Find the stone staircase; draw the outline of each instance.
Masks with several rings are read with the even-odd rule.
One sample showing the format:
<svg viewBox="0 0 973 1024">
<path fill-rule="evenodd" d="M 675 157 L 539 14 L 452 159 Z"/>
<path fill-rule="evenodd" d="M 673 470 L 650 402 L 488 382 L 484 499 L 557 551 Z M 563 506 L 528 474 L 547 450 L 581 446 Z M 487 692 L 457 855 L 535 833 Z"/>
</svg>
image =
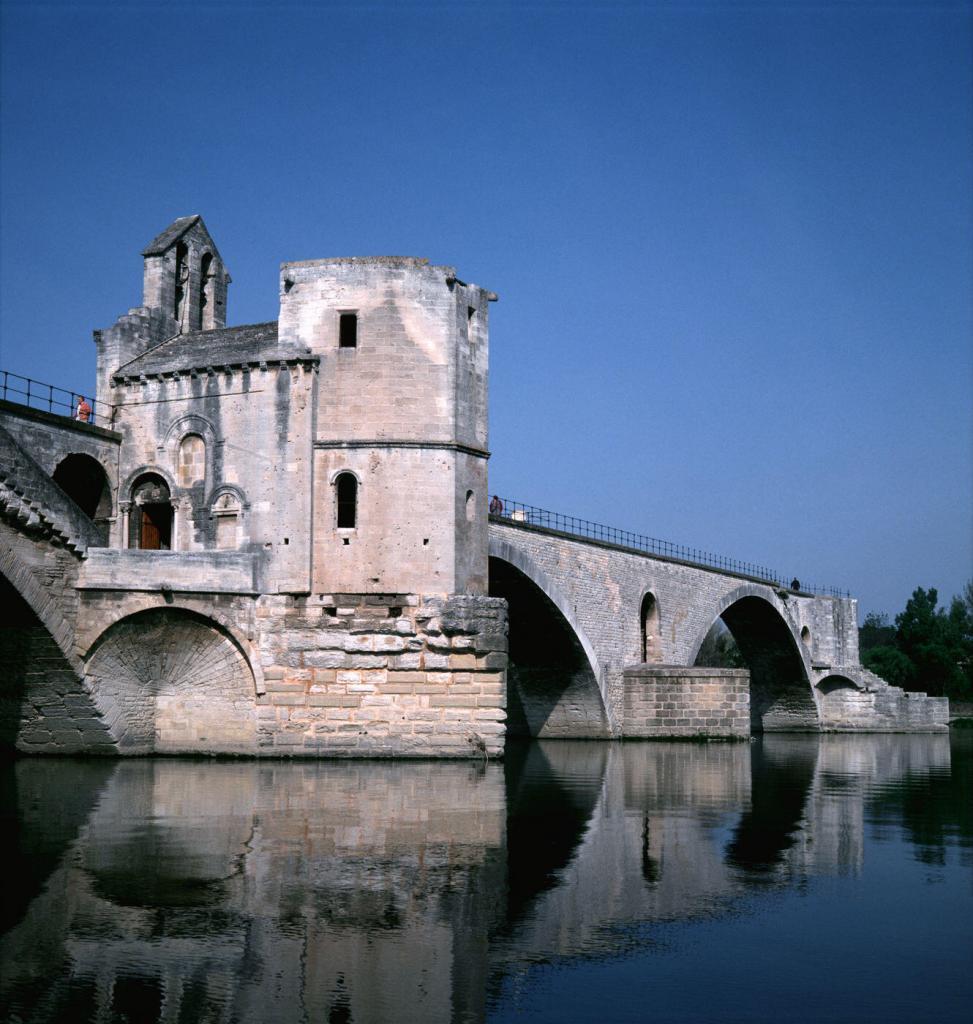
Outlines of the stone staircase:
<svg viewBox="0 0 973 1024">
<path fill-rule="evenodd" d="M 100 544 L 96 526 L 3 427 L 0 427 L 0 515 L 21 531 L 68 549 L 79 558 L 83 557 L 88 548 Z"/>
<path fill-rule="evenodd" d="M 859 691 L 850 690 L 838 696 L 838 701 L 829 701 L 830 708 L 823 720 L 824 727 L 829 730 L 846 731 L 947 731 L 949 718 L 949 702 L 947 698 L 930 696 L 924 693 L 906 691 L 889 683 L 863 666 L 832 668 L 834 673 L 855 681 L 860 687 Z"/>
</svg>

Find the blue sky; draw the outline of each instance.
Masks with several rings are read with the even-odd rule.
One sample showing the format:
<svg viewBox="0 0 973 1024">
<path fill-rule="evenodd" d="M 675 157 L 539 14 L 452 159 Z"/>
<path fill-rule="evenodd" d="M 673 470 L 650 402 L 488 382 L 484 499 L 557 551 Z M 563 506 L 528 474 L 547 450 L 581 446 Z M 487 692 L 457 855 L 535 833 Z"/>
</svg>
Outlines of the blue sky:
<svg viewBox="0 0 973 1024">
<path fill-rule="evenodd" d="M 491 313 L 491 490 L 516 499 L 777 568 L 785 574 L 852 589 L 865 610 L 899 611 L 915 586 L 936 586 L 947 599 L 973 575 L 973 87 L 970 3 L 574 3 L 470 4 L 4 3 L 0 28 L 0 366 L 72 388 L 90 389 L 94 373 L 92 333 L 141 300 L 140 248 L 177 215 L 202 213 L 231 271 L 230 323 L 276 318 L 278 262 L 335 255 L 409 254 L 456 265 L 461 276 L 500 293 Z"/>
</svg>

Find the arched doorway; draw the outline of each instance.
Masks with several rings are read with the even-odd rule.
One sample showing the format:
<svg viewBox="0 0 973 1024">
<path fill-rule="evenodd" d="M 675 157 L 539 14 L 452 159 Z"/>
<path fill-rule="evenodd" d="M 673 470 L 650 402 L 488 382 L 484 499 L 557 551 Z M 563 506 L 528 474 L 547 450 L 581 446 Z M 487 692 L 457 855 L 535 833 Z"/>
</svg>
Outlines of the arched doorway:
<svg viewBox="0 0 973 1024">
<path fill-rule="evenodd" d="M 111 490 L 106 472 L 99 462 L 91 456 L 83 453 L 69 454 L 57 465 L 52 476 L 54 481 L 79 507 L 95 524 L 101 544 L 108 545 L 110 521 L 112 514 L 112 501 Z"/>
<path fill-rule="evenodd" d="M 508 708 L 507 737 L 584 738 L 608 738 L 609 729 L 602 698 L 590 661 L 575 632 L 554 603 L 524 572 L 501 558 L 491 557 L 489 561 L 489 594 L 507 599 L 508 605 L 509 641 L 507 680 Z"/>
<path fill-rule="evenodd" d="M 132 506 L 129 523 L 129 547 L 147 550 L 169 550 L 172 546 L 173 511 L 169 486 L 160 475 L 149 473 L 138 478 L 132 488 Z"/>
<path fill-rule="evenodd" d="M 819 717 L 797 641 L 783 617 L 770 601 L 755 595 L 746 595 L 733 602 L 718 616 L 733 640 L 725 655 L 733 660 L 722 667 L 730 667 L 734 661 L 749 669 L 751 676 L 750 689 L 751 729 L 756 732 L 781 731 L 818 731 L 820 727 Z M 700 645 L 695 664 L 712 664 L 706 653 L 712 654 L 711 645 L 705 642 Z"/>
</svg>

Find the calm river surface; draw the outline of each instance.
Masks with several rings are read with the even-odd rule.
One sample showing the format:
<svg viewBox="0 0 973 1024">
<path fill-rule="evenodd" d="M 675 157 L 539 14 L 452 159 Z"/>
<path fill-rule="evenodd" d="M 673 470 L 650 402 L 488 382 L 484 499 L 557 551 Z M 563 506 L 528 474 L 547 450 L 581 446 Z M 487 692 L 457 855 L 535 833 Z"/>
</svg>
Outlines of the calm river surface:
<svg viewBox="0 0 973 1024">
<path fill-rule="evenodd" d="M 153 759 L 120 761 L 23 760 L 0 767 L 6 860 L 0 933 L 0 1020 L 15 1022 L 364 1022 L 882 1021 L 968 1022 L 973 1004 L 973 732 L 948 736 L 768 737 L 746 744 L 538 742 L 512 748 L 504 764 L 347 762 L 285 763 Z"/>
</svg>

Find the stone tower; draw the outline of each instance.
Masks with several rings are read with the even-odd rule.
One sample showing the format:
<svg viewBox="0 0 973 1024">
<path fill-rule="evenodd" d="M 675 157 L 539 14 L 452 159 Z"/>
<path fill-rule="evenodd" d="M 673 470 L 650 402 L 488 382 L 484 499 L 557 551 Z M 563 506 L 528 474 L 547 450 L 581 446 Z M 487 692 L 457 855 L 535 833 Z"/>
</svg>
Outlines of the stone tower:
<svg viewBox="0 0 973 1024">
<path fill-rule="evenodd" d="M 200 215 L 178 218 L 151 242 L 142 253 L 144 260 L 143 307 L 152 310 L 160 310 L 175 321 L 177 334 L 225 327 L 227 290 L 231 279 Z"/>
<path fill-rule="evenodd" d="M 282 346 L 309 350 L 320 359 L 313 450 L 314 498 L 312 592 L 340 593 L 486 594 L 487 590 L 487 425 L 488 305 L 496 295 L 457 279 L 454 269 L 413 257 L 334 258 L 282 265 L 279 338 Z"/>
</svg>

